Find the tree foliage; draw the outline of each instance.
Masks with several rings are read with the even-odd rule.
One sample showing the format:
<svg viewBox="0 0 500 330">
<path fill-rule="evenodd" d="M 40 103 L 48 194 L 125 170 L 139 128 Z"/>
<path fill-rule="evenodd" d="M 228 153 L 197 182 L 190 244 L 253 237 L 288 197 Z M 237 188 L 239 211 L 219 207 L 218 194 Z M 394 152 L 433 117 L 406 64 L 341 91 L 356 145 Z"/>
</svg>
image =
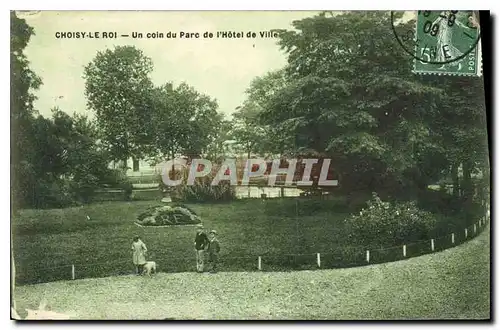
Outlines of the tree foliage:
<svg viewBox="0 0 500 330">
<path fill-rule="evenodd" d="M 33 122 L 33 136 L 37 141 L 37 148 L 32 151 L 32 158 L 38 160 L 30 166 L 35 175 L 31 178 L 32 192 L 30 197 L 32 207 L 61 207 L 80 202 L 87 202 L 91 201 L 95 191 L 111 175 L 108 166 L 108 158 L 105 152 L 97 143 L 97 129 L 94 122 L 89 121 L 87 117 L 76 114 L 71 116 L 55 107 L 52 111 L 52 118 L 45 118 L 39 115 Z"/>
<path fill-rule="evenodd" d="M 92 61 L 84 69 L 85 87 L 85 94 L 87 98 L 88 107 L 94 111 L 100 127 L 104 146 L 108 149 L 110 156 L 113 160 L 125 160 L 131 157 L 139 158 L 145 155 L 143 145 L 151 143 L 150 129 L 151 121 L 151 109 L 150 94 L 153 87 L 149 75 L 153 69 L 153 64 L 150 58 L 144 55 L 142 51 L 132 46 L 117 46 L 113 50 L 107 49 L 98 53 Z"/>
<path fill-rule="evenodd" d="M 24 50 L 34 32 L 33 28 L 27 25 L 24 19 L 20 19 L 11 11 L 11 175 L 11 186 L 13 210 L 23 207 L 60 207 L 72 204 L 76 201 L 87 202 L 100 182 L 108 173 L 107 158 L 97 143 L 98 137 L 96 126 L 84 116 L 78 115 L 70 116 L 59 109 L 53 109 L 52 118 L 45 118 L 37 113 L 33 105 L 36 98 L 33 93 L 41 84 L 41 80 L 29 67 L 29 62 L 24 54 Z"/>
<path fill-rule="evenodd" d="M 485 123 L 483 82 L 481 78 L 441 76 L 420 76 L 412 73 L 413 61 L 394 38 L 389 12 L 347 12 L 335 14 L 325 13 L 293 22 L 294 30 L 280 30 L 278 43 L 288 59 L 285 67 L 255 78 L 246 91 L 247 97 L 229 122 L 218 110 L 218 101 L 187 84 L 154 86 L 149 77 L 154 63 L 140 50 L 131 46 L 120 46 L 98 52 L 84 70 L 86 105 L 95 112 L 95 120 L 54 109 L 52 118 L 39 117 L 33 107 L 34 92 L 41 84 L 40 78 L 30 70 L 24 49 L 35 31 L 11 12 L 11 160 L 13 201 L 30 206 L 62 205 L 76 200 L 89 201 L 95 189 L 111 178 L 107 166 L 109 161 L 148 157 L 156 160 L 181 156 L 223 159 L 227 140 L 236 140 L 239 149 L 248 156 L 317 157 L 331 158 L 343 189 L 349 192 L 361 190 L 376 191 L 386 190 L 394 196 L 425 191 L 429 184 L 451 177 L 456 197 L 463 197 L 470 202 L 474 195 L 474 175 L 482 175 L 484 188 L 489 184 L 489 169 Z M 406 31 L 414 27 L 414 21 L 396 25 L 397 30 Z"/>
<path fill-rule="evenodd" d="M 444 151 L 440 156 L 444 160 L 440 169 L 445 176 L 451 175 L 454 187 L 453 192 L 455 196 L 461 196 L 471 201 L 474 189 L 472 179 L 472 175 L 482 176 L 482 181 L 479 188 L 481 193 L 489 184 L 489 165 L 484 90 L 484 84 L 482 78 L 476 77 L 460 77 L 435 77 L 431 83 L 441 87 L 445 92 L 445 99 L 440 106 L 440 112 L 433 122 L 429 123 L 438 134 L 440 142 Z M 462 170 L 461 181 L 459 177 L 459 169 Z"/>
<path fill-rule="evenodd" d="M 249 158 L 251 154 L 263 156 L 281 154 L 286 149 L 284 146 L 286 142 L 281 131 L 272 125 L 265 125 L 260 120 L 261 113 L 270 106 L 269 103 L 271 98 L 280 90 L 286 86 L 286 75 L 284 70 L 278 70 L 269 72 L 263 76 L 254 78 L 246 91 L 247 97 L 244 102 L 233 115 L 231 137 L 236 141 L 240 151 L 244 152 Z"/>
<path fill-rule="evenodd" d="M 33 91 L 39 88 L 42 83 L 41 79 L 29 68 L 29 62 L 24 53 L 25 48 L 34 34 L 34 29 L 28 25 L 25 20 L 17 17 L 13 10 L 10 14 L 11 33 L 10 42 L 10 54 L 11 76 L 10 94 L 11 122 L 11 181 L 12 205 L 14 210 L 21 206 L 26 204 L 26 199 L 27 191 L 32 191 L 31 180 L 34 176 L 32 164 L 36 163 L 32 153 L 35 148 L 35 140 L 33 138 L 33 129 L 32 122 L 35 112 L 33 105 L 35 98 Z"/>
<path fill-rule="evenodd" d="M 477 148 L 479 140 L 484 147 L 484 94 L 480 88 L 482 81 L 478 79 L 467 87 L 468 78 L 423 77 L 412 73 L 413 58 L 409 57 L 398 43 L 392 32 L 390 12 L 348 12 L 337 15 L 323 14 L 293 22 L 294 30 L 280 31 L 279 45 L 287 55 L 284 83 L 270 93 L 254 93 L 247 99 L 260 101 L 258 121 L 261 128 L 271 127 L 282 135 L 278 140 L 287 154 L 323 154 L 333 159 L 335 169 L 341 175 L 341 186 L 349 191 L 391 188 L 394 192 L 423 190 L 447 173 L 450 164 L 462 164 L 465 168 L 474 167 L 478 161 L 469 162 L 465 158 L 475 154 L 474 159 L 484 159 L 485 147 Z M 395 27 L 405 31 L 414 27 L 414 20 Z"/>
<path fill-rule="evenodd" d="M 175 88 L 170 84 L 154 88 L 151 97 L 152 101 L 151 124 L 153 140 L 152 148 L 149 152 L 151 157 L 172 158 L 181 155 L 192 157 L 198 157 L 207 152 L 209 145 L 215 141 L 222 121 L 222 115 L 217 112 L 218 105 L 216 100 L 197 91 L 186 83 L 181 83 Z"/>
<path fill-rule="evenodd" d="M 217 115 L 219 118 L 219 123 L 216 127 L 215 131 L 212 137 L 211 141 L 206 148 L 206 158 L 213 161 L 222 161 L 227 155 L 228 147 L 228 143 L 232 138 L 231 132 L 233 125 L 232 121 L 226 119 L 222 113 L 218 113 Z"/>
</svg>

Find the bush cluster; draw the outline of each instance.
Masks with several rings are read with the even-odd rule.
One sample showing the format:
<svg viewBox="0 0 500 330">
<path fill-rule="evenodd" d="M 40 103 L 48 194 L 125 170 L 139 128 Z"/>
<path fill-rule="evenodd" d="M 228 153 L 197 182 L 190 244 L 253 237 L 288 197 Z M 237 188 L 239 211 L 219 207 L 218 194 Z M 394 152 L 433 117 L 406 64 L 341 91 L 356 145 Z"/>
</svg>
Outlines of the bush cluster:
<svg viewBox="0 0 500 330">
<path fill-rule="evenodd" d="M 167 189 L 170 193 L 173 199 L 182 202 L 218 202 L 231 201 L 236 199 L 236 192 L 235 187 L 230 185 L 229 181 L 221 181 L 216 185 L 212 185 L 214 175 L 207 175 L 207 176 L 196 179 L 192 185 L 187 185 L 187 176 L 184 176 L 182 184 L 172 187 L 167 187 Z"/>
<path fill-rule="evenodd" d="M 361 210 L 358 214 L 354 214 L 344 220 L 349 228 L 348 232 L 351 240 L 358 245 L 367 244 L 383 247 L 395 245 L 399 245 L 420 240 L 430 239 L 433 234 L 436 227 L 436 217 L 431 213 L 420 209 L 415 202 L 397 202 L 395 203 L 383 202 L 375 192 L 372 199 L 367 202 L 367 206 Z"/>
</svg>

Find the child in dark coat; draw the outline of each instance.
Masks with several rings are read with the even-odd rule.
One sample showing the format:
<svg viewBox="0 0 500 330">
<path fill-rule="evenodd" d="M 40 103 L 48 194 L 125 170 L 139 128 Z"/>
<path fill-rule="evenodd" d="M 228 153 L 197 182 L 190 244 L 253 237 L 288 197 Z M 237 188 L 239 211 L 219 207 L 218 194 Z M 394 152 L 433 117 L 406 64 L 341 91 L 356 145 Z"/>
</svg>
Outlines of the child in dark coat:
<svg viewBox="0 0 500 330">
<path fill-rule="evenodd" d="M 219 259 L 220 246 L 219 242 L 216 237 L 216 233 L 217 234 L 215 230 L 211 230 L 209 234 L 208 256 L 208 260 L 211 265 L 211 273 L 216 273 L 217 271 L 217 266 Z"/>
<path fill-rule="evenodd" d="M 201 224 L 197 226 L 197 231 L 194 242 L 196 253 L 197 272 L 204 272 L 204 268 L 205 248 L 208 246 L 209 240 L 206 234 L 203 230 L 203 226 Z"/>
</svg>

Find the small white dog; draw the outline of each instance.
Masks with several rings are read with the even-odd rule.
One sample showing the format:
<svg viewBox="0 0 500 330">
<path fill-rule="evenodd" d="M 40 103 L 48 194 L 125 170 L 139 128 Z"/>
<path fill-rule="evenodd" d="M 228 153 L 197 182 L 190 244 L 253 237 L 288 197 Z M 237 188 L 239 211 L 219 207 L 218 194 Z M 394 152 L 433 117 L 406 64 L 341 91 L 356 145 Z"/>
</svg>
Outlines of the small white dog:
<svg viewBox="0 0 500 330">
<path fill-rule="evenodd" d="M 145 265 L 144 263 L 143 270 L 143 271 L 142 275 L 146 275 L 151 276 L 152 273 L 156 273 L 156 262 L 154 261 L 147 261 Z"/>
</svg>

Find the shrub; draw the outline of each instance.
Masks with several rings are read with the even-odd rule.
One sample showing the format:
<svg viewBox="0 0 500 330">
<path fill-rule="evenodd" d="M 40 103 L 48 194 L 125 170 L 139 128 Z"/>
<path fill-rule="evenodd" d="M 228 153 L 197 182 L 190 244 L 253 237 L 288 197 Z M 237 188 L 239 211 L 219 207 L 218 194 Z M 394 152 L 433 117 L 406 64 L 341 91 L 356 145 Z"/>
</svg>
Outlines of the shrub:
<svg viewBox="0 0 500 330">
<path fill-rule="evenodd" d="M 132 199 L 133 185 L 130 179 L 126 175 L 123 170 L 117 169 L 111 169 L 107 174 L 103 181 L 104 184 L 109 187 L 123 189 L 123 200 L 127 201 Z"/>
<path fill-rule="evenodd" d="M 445 215 L 455 215 L 460 213 L 461 207 L 462 202 L 459 197 L 449 194 L 444 190 L 437 191 L 428 189 L 419 194 L 418 199 L 418 206 L 427 211 L 435 213 L 439 213 Z"/>
<path fill-rule="evenodd" d="M 460 196 L 454 196 L 444 191 L 434 191 L 429 189 L 419 195 L 418 203 L 417 205 L 424 210 L 437 214 L 445 216 L 450 218 L 449 224 L 450 228 L 461 227 L 473 224 L 477 219 L 478 215 L 481 214 L 482 206 L 481 208 L 480 200 L 466 202 L 464 198 Z"/>
<path fill-rule="evenodd" d="M 132 199 L 133 187 L 132 183 L 129 181 L 125 180 L 120 184 L 120 188 L 123 189 L 123 196 L 125 201 L 128 201 Z"/>
<path fill-rule="evenodd" d="M 433 214 L 419 209 L 415 202 L 403 202 L 392 204 L 382 201 L 375 192 L 372 199 L 366 203 L 369 204 L 357 214 L 352 215 L 345 220 L 349 229 L 351 239 L 358 245 L 362 244 L 383 247 L 405 244 L 409 242 L 431 238 L 436 226 L 436 220 Z"/>
<path fill-rule="evenodd" d="M 227 181 L 222 181 L 216 185 L 212 185 L 213 175 L 209 175 L 195 180 L 193 185 L 187 185 L 185 178 L 182 184 L 171 188 L 172 194 L 172 198 L 178 200 L 185 202 L 209 202 L 230 201 L 236 199 L 236 195 L 235 188 Z"/>
<path fill-rule="evenodd" d="M 95 195 L 95 193 L 99 186 L 99 178 L 94 175 L 90 173 L 85 173 L 77 177 L 73 177 L 69 182 L 71 189 L 72 195 L 74 200 L 83 203 L 90 203 Z"/>
<path fill-rule="evenodd" d="M 51 181 L 40 179 L 36 184 L 36 188 L 34 189 L 33 202 L 33 206 L 36 208 L 61 208 L 76 205 L 76 204 L 73 198 L 73 193 L 70 184 L 68 180 L 60 179 L 56 179 Z"/>
</svg>

